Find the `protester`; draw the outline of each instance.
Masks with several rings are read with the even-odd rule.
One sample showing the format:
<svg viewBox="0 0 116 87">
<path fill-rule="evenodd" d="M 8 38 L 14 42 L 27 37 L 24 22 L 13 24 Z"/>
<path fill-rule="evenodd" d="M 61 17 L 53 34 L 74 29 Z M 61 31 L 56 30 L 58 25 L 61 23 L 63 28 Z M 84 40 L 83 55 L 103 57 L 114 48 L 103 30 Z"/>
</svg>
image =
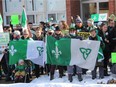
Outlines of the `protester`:
<svg viewBox="0 0 116 87">
<path fill-rule="evenodd" d="M 25 29 L 23 32 L 23 34 L 21 38 L 23 40 L 28 40 L 33 41 L 33 39 L 31 37 L 31 33 L 29 32 L 30 30 L 29 29 Z M 31 68 L 33 64 L 30 60 L 25 60 L 25 62 L 29 67 L 29 77 L 32 78 L 31 72 L 32 72 Z"/>
<path fill-rule="evenodd" d="M 98 32 L 98 34 L 101 38 L 102 37 L 103 42 L 105 43 L 105 47 L 103 51 L 105 59 L 104 57 L 104 76 L 109 76 L 108 71 L 109 58 L 111 57 L 110 54 L 110 46 L 109 48 L 110 42 L 109 41 L 107 29 L 107 25 L 104 23 L 102 23 L 100 27 L 101 31 Z"/>
<path fill-rule="evenodd" d="M 16 41 L 21 39 L 21 36 L 20 31 L 16 30 L 13 32 L 13 41 Z"/>
<path fill-rule="evenodd" d="M 90 18 L 87 20 L 87 32 L 88 32 L 92 29 L 97 28 L 94 24 L 94 20 Z"/>
<path fill-rule="evenodd" d="M 80 68 L 80 67 L 76 65 L 71 65 L 73 66 L 67 66 L 68 75 L 68 79 L 71 83 L 73 80 L 73 78 L 72 78 L 75 73 L 78 77 L 79 82 L 80 81 L 84 80 L 82 78 L 82 68 Z M 69 38 L 77 39 L 82 40 L 82 37 L 77 36 L 77 31 L 74 25 L 73 27 L 71 26 L 69 30 Z"/>
<path fill-rule="evenodd" d="M 98 78 L 97 77 L 97 73 L 96 72 L 98 66 L 99 68 L 99 78 L 102 79 L 104 78 L 104 67 L 103 69 L 104 65 L 103 62 L 104 58 L 103 51 L 104 47 L 104 43 L 100 37 L 100 35 L 99 37 L 96 33 L 96 29 L 94 28 L 90 30 L 90 34 L 91 34 L 89 38 L 91 40 L 100 41 L 100 46 L 99 51 L 96 62 L 96 65 L 93 71 L 92 72 L 92 79 Z"/>
<path fill-rule="evenodd" d="M 69 34 L 69 27 L 67 23 L 65 22 L 67 21 L 60 21 L 59 26 L 63 35 L 64 36 L 70 35 Z"/>
<path fill-rule="evenodd" d="M 54 65 L 51 65 L 50 72 L 50 80 L 53 80 L 54 78 L 54 74 L 56 67 L 59 69 L 59 78 L 62 78 L 64 76 L 63 71 L 63 66 L 59 65 L 58 66 Z M 61 31 L 59 27 L 57 26 L 55 30 L 54 37 L 55 38 L 58 40 L 61 40 L 59 39 L 63 38 L 62 32 Z"/>
<path fill-rule="evenodd" d="M 42 28 L 41 27 L 37 27 L 35 31 L 35 35 L 34 40 L 39 41 L 43 41 L 44 39 L 42 32 Z M 35 75 L 37 78 L 41 76 L 39 75 L 43 75 L 44 73 L 44 68 L 41 66 L 37 64 L 34 64 L 35 68 Z"/>
<path fill-rule="evenodd" d="M 16 82 L 20 80 L 24 81 L 22 80 L 24 80 L 24 76 L 26 75 L 25 69 L 26 71 L 26 66 L 24 62 L 24 60 L 20 59 L 18 62 L 18 64 L 13 72 L 14 73 L 15 73 L 14 77 L 15 75 L 15 80 Z"/>
<path fill-rule="evenodd" d="M 87 31 L 84 25 L 83 24 L 83 23 L 79 15 L 77 15 L 76 22 L 76 26 L 75 26 L 77 31 L 80 32 L 86 32 Z"/>
<path fill-rule="evenodd" d="M 34 30 L 32 22 L 29 22 L 28 24 L 30 31 L 32 35 L 32 38 L 34 38 L 35 34 L 35 28 Z"/>
</svg>

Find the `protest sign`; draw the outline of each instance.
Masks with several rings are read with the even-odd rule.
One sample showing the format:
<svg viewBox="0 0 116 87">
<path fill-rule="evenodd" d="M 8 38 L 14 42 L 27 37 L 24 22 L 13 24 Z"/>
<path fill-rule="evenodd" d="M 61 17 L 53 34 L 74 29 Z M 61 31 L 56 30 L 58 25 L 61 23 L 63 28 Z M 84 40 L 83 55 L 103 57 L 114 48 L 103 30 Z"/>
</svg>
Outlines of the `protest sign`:
<svg viewBox="0 0 116 87">
<path fill-rule="evenodd" d="M 116 52 L 112 52 L 114 53 L 111 53 L 112 61 L 112 63 L 116 63 Z"/>
<path fill-rule="evenodd" d="M 9 43 L 9 33 L 0 33 L 0 62 L 4 54 L 5 53 L 3 53 L 6 48 L 7 48 L 7 44 Z"/>
<path fill-rule="evenodd" d="M 77 35 L 82 37 L 84 40 L 88 38 L 90 35 L 90 33 L 88 32 L 78 32 Z"/>
<path fill-rule="evenodd" d="M 17 15 L 11 15 L 11 24 L 15 25 L 19 24 L 19 16 Z"/>
</svg>

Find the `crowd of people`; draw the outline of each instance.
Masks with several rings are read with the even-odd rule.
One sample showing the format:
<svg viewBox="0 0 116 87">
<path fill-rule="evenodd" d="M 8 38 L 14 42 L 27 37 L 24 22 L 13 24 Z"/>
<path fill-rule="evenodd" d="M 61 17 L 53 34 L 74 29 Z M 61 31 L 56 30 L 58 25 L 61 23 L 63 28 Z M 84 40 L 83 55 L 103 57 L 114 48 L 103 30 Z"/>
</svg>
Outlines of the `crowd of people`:
<svg viewBox="0 0 116 87">
<path fill-rule="evenodd" d="M 91 71 L 92 75 L 92 79 L 96 79 L 97 77 L 97 73 L 96 71 L 98 66 L 99 70 L 99 78 L 103 80 L 104 76 L 110 76 L 110 74 L 108 70 L 108 68 L 110 68 L 112 73 L 116 74 L 116 64 L 112 64 L 111 61 L 111 54 L 112 52 L 116 52 L 116 25 L 114 20 L 110 19 L 107 20 L 109 21 L 103 22 L 98 22 L 95 26 L 94 21 L 94 20 L 90 18 L 87 21 L 87 22 L 86 26 L 78 15 L 75 20 L 72 16 L 71 18 L 72 21 L 70 25 L 69 25 L 65 22 L 67 21 L 60 21 L 59 24 L 48 22 L 47 23 L 42 21 L 36 28 L 34 26 L 33 28 L 33 23 L 29 22 L 28 24 L 28 28 L 24 30 L 19 26 L 15 28 L 11 25 L 3 28 L 4 32 L 9 32 L 10 34 L 10 39 L 11 41 L 28 40 L 37 40 L 46 42 L 45 40 L 45 36 L 48 35 L 50 35 L 59 40 L 62 38 L 73 38 L 81 40 L 85 39 L 77 34 L 79 33 L 77 32 L 89 32 L 90 34 L 91 35 L 87 38 L 90 40 L 93 40 L 100 41 L 100 48 L 103 53 L 104 57 L 104 59 L 100 61 L 96 60 L 96 65 L 93 71 Z M 25 61 L 30 68 L 28 69 L 29 75 L 30 79 L 32 76 L 32 71 L 37 78 L 41 75 L 49 74 L 47 75 L 50 76 L 50 80 L 53 80 L 55 71 L 57 68 L 59 71 L 59 78 L 61 78 L 65 75 L 66 70 L 68 74 L 68 79 L 71 83 L 73 80 L 73 76 L 76 75 L 78 76 L 78 80 L 81 81 L 83 80 L 83 74 L 87 74 L 85 73 L 89 70 L 85 69 L 84 69 L 76 65 L 70 66 L 55 65 L 49 64 L 45 64 L 45 67 L 39 66 L 41 65 L 33 64 L 31 61 L 27 60 Z M 17 69 L 16 65 L 9 65 L 9 50 L 7 49 L 5 49 L 3 58 L 2 59 L 0 62 L 0 78 L 2 78 L 3 74 L 6 78 L 6 81 L 11 80 L 12 73 Z M 16 77 L 20 73 L 15 73 Z M 20 74 L 26 74 L 24 72 Z M 97 59 L 100 57 L 99 54 Z M 18 61 L 21 62 L 21 60 Z M 21 70 L 22 72 L 22 67 Z M 23 60 L 22 62 L 24 62 Z"/>
</svg>

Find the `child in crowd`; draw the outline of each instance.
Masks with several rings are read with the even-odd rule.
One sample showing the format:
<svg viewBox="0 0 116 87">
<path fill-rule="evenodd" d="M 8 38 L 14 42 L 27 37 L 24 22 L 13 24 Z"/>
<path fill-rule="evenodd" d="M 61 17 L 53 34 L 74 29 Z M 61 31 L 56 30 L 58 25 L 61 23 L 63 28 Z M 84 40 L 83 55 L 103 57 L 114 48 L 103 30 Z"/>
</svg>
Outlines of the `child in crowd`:
<svg viewBox="0 0 116 87">
<path fill-rule="evenodd" d="M 14 72 L 16 71 L 15 76 L 15 80 L 23 79 L 25 75 L 25 70 L 26 66 L 25 65 L 24 60 L 20 59 L 17 66 L 16 67 L 16 68 Z"/>
</svg>

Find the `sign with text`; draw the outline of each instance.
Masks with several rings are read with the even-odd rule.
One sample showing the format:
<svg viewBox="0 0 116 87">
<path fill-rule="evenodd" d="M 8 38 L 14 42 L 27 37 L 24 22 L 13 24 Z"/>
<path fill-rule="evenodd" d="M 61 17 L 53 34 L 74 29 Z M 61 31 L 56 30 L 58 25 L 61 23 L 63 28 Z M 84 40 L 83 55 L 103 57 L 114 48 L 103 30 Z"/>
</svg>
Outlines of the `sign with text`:
<svg viewBox="0 0 116 87">
<path fill-rule="evenodd" d="M 90 33 L 88 32 L 78 32 L 77 35 L 82 37 L 84 40 L 88 38 L 90 35 Z"/>
<path fill-rule="evenodd" d="M 11 24 L 15 25 L 19 24 L 19 16 L 17 15 L 11 15 Z"/>
<path fill-rule="evenodd" d="M 0 33 L 0 45 L 3 44 L 8 44 L 9 42 L 9 33 Z"/>
<path fill-rule="evenodd" d="M 114 53 L 111 53 L 112 63 L 116 63 L 116 52 L 112 52 Z"/>
</svg>

